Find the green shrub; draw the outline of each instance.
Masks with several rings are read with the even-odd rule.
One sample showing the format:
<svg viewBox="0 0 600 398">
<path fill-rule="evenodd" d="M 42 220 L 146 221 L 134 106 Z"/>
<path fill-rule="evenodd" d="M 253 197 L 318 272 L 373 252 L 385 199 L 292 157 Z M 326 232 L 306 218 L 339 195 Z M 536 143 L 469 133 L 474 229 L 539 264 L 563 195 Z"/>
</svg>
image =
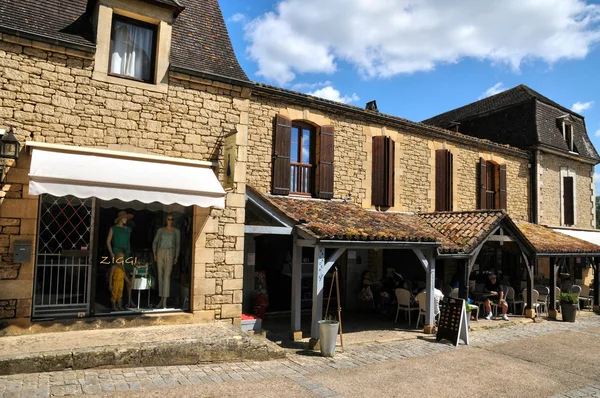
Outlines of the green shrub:
<svg viewBox="0 0 600 398">
<path fill-rule="evenodd" d="M 561 293 L 559 299 L 561 303 L 572 304 L 578 304 L 578 297 L 573 294 L 570 292 L 563 292 L 565 293 Z"/>
</svg>

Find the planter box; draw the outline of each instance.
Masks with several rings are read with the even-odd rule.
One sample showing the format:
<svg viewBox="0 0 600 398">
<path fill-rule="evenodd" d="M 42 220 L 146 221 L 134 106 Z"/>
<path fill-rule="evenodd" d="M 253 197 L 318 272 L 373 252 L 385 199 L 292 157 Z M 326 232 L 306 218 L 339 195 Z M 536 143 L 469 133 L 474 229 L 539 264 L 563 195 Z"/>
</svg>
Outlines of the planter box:
<svg viewBox="0 0 600 398">
<path fill-rule="evenodd" d="M 262 324 L 262 322 L 260 318 L 249 315 L 243 314 L 241 322 L 241 329 L 245 331 L 254 331 L 261 330 Z"/>
<path fill-rule="evenodd" d="M 563 322 L 575 322 L 576 318 L 577 308 L 577 304 L 575 304 L 561 303 L 561 310 L 562 318 Z"/>
</svg>

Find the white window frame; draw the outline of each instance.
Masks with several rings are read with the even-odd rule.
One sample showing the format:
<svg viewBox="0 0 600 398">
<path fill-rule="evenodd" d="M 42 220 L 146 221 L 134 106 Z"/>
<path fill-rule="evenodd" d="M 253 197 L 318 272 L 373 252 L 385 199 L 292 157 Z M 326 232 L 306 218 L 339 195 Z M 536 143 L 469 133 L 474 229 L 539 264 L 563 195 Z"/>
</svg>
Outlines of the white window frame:
<svg viewBox="0 0 600 398">
<path fill-rule="evenodd" d="M 567 144 L 569 152 L 576 153 L 574 150 L 574 131 L 573 124 L 571 120 L 563 119 L 562 124 L 562 132 L 563 138 Z M 567 141 L 567 128 L 571 129 L 570 130 L 570 139 L 568 143 Z"/>
<path fill-rule="evenodd" d="M 577 226 L 577 200 L 576 202 L 577 194 L 577 179 L 575 170 L 567 167 L 561 167 L 560 170 L 560 226 L 566 226 L 564 222 L 564 177 L 573 177 L 573 202 L 574 224 L 570 227 Z"/>
</svg>

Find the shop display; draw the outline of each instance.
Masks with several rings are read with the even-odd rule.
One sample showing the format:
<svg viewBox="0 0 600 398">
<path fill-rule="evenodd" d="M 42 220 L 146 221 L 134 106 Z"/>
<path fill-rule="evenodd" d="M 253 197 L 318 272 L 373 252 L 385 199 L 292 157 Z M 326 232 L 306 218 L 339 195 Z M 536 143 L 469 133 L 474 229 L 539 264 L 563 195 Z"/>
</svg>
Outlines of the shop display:
<svg viewBox="0 0 600 398">
<path fill-rule="evenodd" d="M 111 292 L 111 302 L 113 311 L 123 311 L 124 309 L 122 305 L 122 298 L 125 280 L 130 286 L 130 282 L 124 268 L 124 264 L 125 258 L 123 252 L 117 252 L 116 257 L 110 269 L 108 278 L 109 284 L 109 289 Z"/>
<path fill-rule="evenodd" d="M 180 232 L 178 228 L 173 227 L 174 216 L 170 214 L 166 217 L 167 223 L 166 227 L 159 228 L 154 238 L 152 246 L 154 259 L 157 263 L 158 267 L 158 282 L 159 294 L 161 300 L 157 307 L 166 308 L 168 298 L 170 294 L 171 273 L 173 269 L 173 265 L 177 263 L 180 250 Z"/>
<path fill-rule="evenodd" d="M 130 256 L 130 243 L 131 229 L 125 224 L 134 217 L 125 211 L 119 211 L 117 217 L 114 221 L 114 225 L 110 228 L 106 242 L 110 256 L 111 263 L 115 263 L 116 255 L 122 252 L 123 258 L 122 265 L 127 276 L 131 276 L 133 269 L 133 262 Z M 128 278 L 125 279 L 127 283 L 128 301 L 128 307 L 133 306 L 131 294 L 131 285 Z"/>
</svg>

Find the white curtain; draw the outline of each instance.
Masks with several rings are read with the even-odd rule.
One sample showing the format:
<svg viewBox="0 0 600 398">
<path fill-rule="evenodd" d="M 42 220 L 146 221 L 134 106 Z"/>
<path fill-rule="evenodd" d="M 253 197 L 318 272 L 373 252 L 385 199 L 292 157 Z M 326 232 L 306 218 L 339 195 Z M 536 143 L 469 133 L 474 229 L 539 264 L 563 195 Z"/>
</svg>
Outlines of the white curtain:
<svg viewBox="0 0 600 398">
<path fill-rule="evenodd" d="M 153 30 L 117 20 L 113 20 L 112 44 L 111 73 L 138 78 L 147 81 L 151 80 L 151 74 L 153 38 L 154 34 Z"/>
</svg>

